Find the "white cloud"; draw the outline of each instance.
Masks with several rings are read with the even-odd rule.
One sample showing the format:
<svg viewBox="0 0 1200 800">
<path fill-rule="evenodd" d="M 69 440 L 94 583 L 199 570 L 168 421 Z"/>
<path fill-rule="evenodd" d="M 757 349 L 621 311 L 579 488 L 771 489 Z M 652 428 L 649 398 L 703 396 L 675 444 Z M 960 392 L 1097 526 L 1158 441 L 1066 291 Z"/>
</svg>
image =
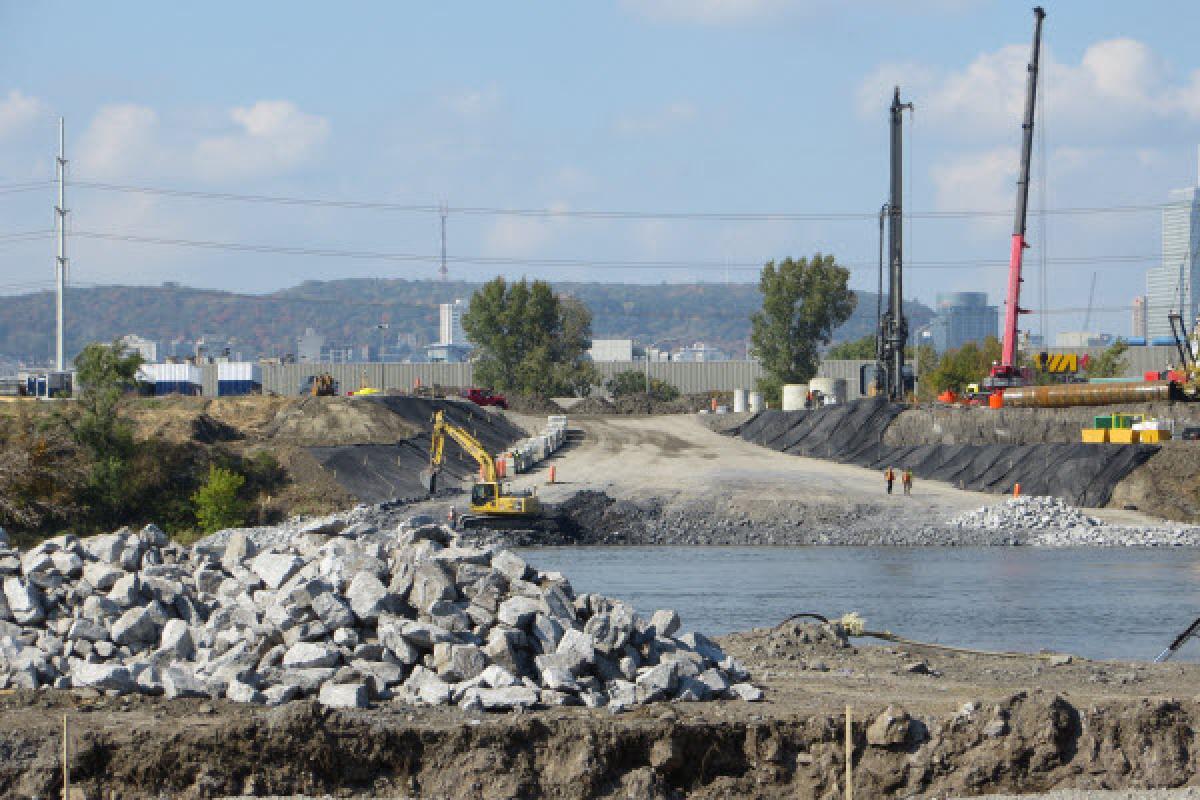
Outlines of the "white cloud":
<svg viewBox="0 0 1200 800">
<path fill-rule="evenodd" d="M 262 100 L 251 106 L 233 108 L 229 116 L 239 129 L 227 135 L 202 140 L 196 145 L 193 160 L 197 173 L 202 176 L 220 176 L 254 174 L 268 174 L 292 169 L 309 161 L 328 137 L 330 126 L 325 118 L 301 112 L 292 102 Z"/>
<path fill-rule="evenodd" d="M 18 90 L 12 89 L 5 98 L 0 98 L 0 140 L 16 133 L 30 124 L 45 110 L 43 104 L 38 99 L 25 94 Z"/>
<path fill-rule="evenodd" d="M 78 172 L 85 177 L 111 178 L 143 171 L 156 166 L 160 161 L 162 146 L 159 140 L 159 117 L 151 108 L 131 104 L 103 106 L 95 115 L 80 138 L 77 160 Z"/>
<path fill-rule="evenodd" d="M 935 203 L 938 210 L 980 210 L 993 211 L 1011 208 L 1014 204 L 1018 157 L 1017 148 L 1002 146 L 990 150 L 960 154 L 934 166 L 931 170 L 935 191 Z M 1011 223 L 1004 217 L 981 217 L 971 220 L 973 224 L 988 230 L 1005 227 Z"/>
<path fill-rule="evenodd" d="M 744 22 L 773 17 L 785 11 L 793 4 L 785 0 L 623 0 L 624 7 L 631 12 L 654 20 L 709 25 Z M 831 3 L 820 0 L 816 4 L 825 6 Z"/>
<path fill-rule="evenodd" d="M 692 121 L 697 117 L 697 107 L 689 101 L 678 100 L 648 113 L 637 115 L 629 114 L 621 116 L 614 124 L 615 131 L 623 135 L 634 135 L 658 133 Z"/>
<path fill-rule="evenodd" d="M 1133 39 L 1123 38 L 1096 42 L 1086 49 L 1077 64 L 1060 63 L 1049 48 L 1042 50 L 1042 89 L 1046 118 L 1057 138 L 1080 137 L 1111 140 L 1134 136 L 1165 120 L 1200 119 L 1200 70 L 1185 83 L 1172 84 L 1168 67 L 1147 44 Z M 1016 139 L 1024 108 L 1029 46 L 1021 43 L 981 54 L 960 70 L 940 71 L 918 63 L 881 64 L 861 81 L 857 95 L 858 111 L 865 116 L 875 116 L 885 106 L 893 84 L 900 84 L 905 94 L 915 100 L 918 115 L 932 119 L 941 136 L 987 136 L 993 140 Z"/>
<path fill-rule="evenodd" d="M 329 135 L 329 122 L 324 118 L 302 112 L 292 102 L 263 100 L 246 107 L 235 107 L 226 113 L 226 126 L 231 132 L 198 139 L 187 130 L 180 132 L 177 127 L 163 125 L 157 112 L 148 107 L 131 104 L 110 105 L 99 109 L 80 138 L 77 162 L 80 177 L 183 177 L 204 180 L 273 174 L 288 171 L 311 161 Z"/>
</svg>

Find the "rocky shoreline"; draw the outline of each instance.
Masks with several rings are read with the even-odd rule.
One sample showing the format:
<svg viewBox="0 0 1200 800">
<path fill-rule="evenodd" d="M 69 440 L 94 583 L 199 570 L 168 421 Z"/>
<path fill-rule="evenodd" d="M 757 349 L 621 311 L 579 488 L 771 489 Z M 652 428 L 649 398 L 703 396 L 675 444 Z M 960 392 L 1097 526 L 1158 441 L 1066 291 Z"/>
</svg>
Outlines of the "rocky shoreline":
<svg viewBox="0 0 1200 800">
<path fill-rule="evenodd" d="M 503 532 L 496 535 L 511 546 L 623 545 L 686 546 L 889 546 L 912 547 L 1058 546 L 1126 547 L 1131 546 L 1200 546 L 1200 527 L 1173 524 L 1139 527 L 1110 524 L 1086 515 L 1057 498 L 1010 498 L 957 517 L 934 521 L 919 509 L 905 507 L 903 497 L 888 505 L 864 505 L 800 504 L 766 515 L 694 503 L 681 507 L 670 507 L 656 500 L 615 500 L 602 492 L 582 491 L 560 506 L 559 530 Z"/>
</svg>

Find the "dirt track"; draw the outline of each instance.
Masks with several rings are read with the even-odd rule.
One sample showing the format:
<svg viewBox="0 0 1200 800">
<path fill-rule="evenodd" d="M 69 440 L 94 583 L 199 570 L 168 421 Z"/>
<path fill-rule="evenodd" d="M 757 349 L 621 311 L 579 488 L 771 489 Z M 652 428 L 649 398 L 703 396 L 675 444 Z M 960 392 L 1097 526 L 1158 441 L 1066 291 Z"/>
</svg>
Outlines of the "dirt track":
<svg viewBox="0 0 1200 800">
<path fill-rule="evenodd" d="M 563 451 L 533 473 L 518 479 L 517 485 L 539 485 L 539 494 L 548 502 L 560 502 L 581 489 L 598 489 L 618 499 L 639 500 L 654 499 L 670 507 L 707 506 L 759 520 L 774 520 L 799 504 L 841 510 L 868 517 L 883 513 L 890 522 L 910 521 L 916 526 L 1000 501 L 999 495 L 959 490 L 944 483 L 919 481 L 911 495 L 886 496 L 882 475 L 857 467 L 779 453 L 708 429 L 697 414 L 647 417 L 572 417 L 570 426 L 583 432 L 582 440 Z M 1161 522 L 1149 515 L 1117 509 L 1097 509 L 1093 514 L 1112 522 L 1135 525 L 1152 525 Z M 548 465 L 555 464 L 558 484 L 545 486 Z M 537 422 L 537 418 L 522 420 L 528 426 Z"/>
</svg>

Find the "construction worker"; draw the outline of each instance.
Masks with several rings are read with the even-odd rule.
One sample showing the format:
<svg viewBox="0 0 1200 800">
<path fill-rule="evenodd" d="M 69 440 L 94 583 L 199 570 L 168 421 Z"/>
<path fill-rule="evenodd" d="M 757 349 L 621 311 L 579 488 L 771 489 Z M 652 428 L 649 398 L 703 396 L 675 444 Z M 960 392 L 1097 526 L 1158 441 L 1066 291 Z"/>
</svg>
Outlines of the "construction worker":
<svg viewBox="0 0 1200 800">
<path fill-rule="evenodd" d="M 885 471 L 884 475 L 886 483 L 886 489 L 888 494 L 891 495 L 893 491 L 893 486 L 895 478 L 895 471 L 893 467 L 889 466 Z"/>
<path fill-rule="evenodd" d="M 451 505 L 448 514 L 448 521 L 450 528 L 457 531 L 457 511 L 455 506 Z"/>
<path fill-rule="evenodd" d="M 912 472 L 910 468 L 906 468 L 902 475 L 902 484 L 904 495 L 910 495 L 912 490 L 913 478 Z"/>
</svg>

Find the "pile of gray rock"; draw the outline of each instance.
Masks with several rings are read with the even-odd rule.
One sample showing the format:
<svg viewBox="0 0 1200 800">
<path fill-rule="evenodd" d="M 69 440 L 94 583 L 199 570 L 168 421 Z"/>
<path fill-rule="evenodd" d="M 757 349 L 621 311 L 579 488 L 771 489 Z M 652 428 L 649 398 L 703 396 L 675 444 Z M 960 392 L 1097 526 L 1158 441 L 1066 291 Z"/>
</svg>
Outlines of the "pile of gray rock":
<svg viewBox="0 0 1200 800">
<path fill-rule="evenodd" d="M 669 700 L 762 699 L 741 665 L 700 633 L 680 634 L 680 620 L 673 611 L 659 611 L 646 621 L 625 603 L 595 594 L 576 594 L 561 574 L 539 572 L 514 553 L 495 545 L 474 546 L 425 517 L 384 529 L 350 515 L 290 527 L 286 540 L 270 529 L 224 533 L 189 548 L 174 544 L 155 526 L 83 538 L 57 536 L 21 554 L 0 531 L 0 687 L 92 688 L 115 694 L 135 692 L 275 705 L 312 694 L 329 707 L 361 707 L 380 701 L 497 710 L 580 704 L 620 711 L 638 704 Z"/>
<path fill-rule="evenodd" d="M 1089 546 L 1112 547 L 1135 546 L 1200 546 L 1200 527 L 1169 524 L 1149 526 L 1135 526 L 1111 524 L 1083 512 L 1057 497 L 1022 496 L 959 515 L 950 520 L 951 525 L 963 530 L 990 530 L 1011 532 L 1019 537 L 1018 543 L 1039 546 Z"/>
<path fill-rule="evenodd" d="M 953 517 L 951 524 L 961 528 L 970 528 L 1036 530 L 1102 526 L 1101 521 L 1086 514 L 1057 497 L 1047 496 L 1019 496 Z"/>
</svg>

